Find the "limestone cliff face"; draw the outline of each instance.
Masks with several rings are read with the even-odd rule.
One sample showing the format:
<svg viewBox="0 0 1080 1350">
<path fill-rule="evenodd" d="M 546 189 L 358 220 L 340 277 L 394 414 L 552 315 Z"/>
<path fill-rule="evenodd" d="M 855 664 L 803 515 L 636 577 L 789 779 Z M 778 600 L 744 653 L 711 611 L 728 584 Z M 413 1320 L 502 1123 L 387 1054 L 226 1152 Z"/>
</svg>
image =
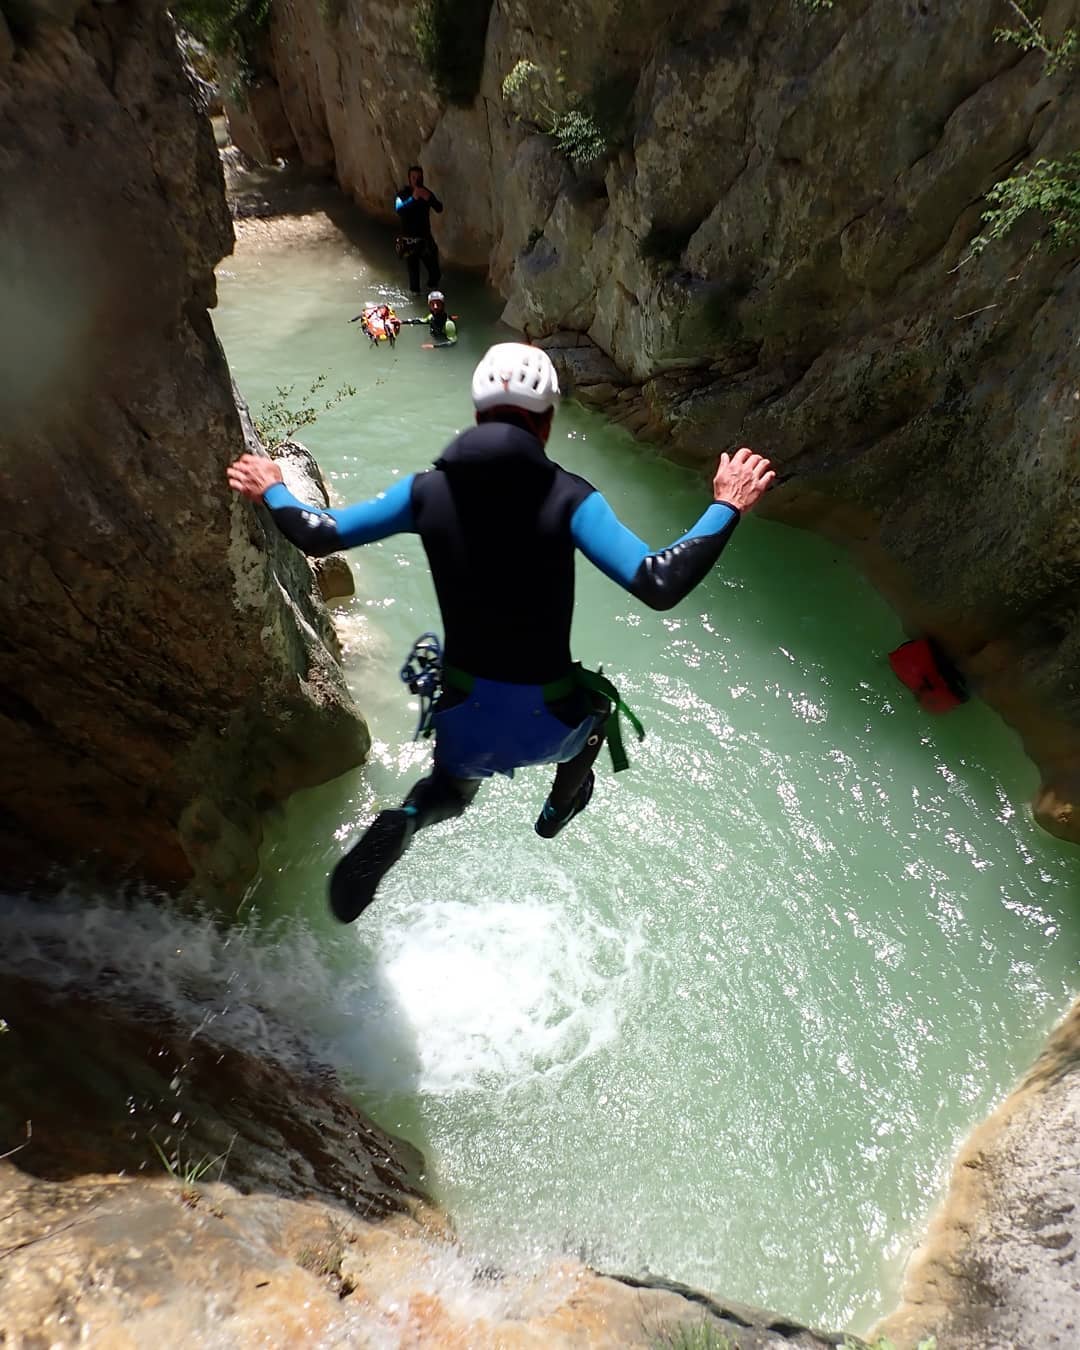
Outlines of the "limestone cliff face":
<svg viewBox="0 0 1080 1350">
<path fill-rule="evenodd" d="M 1035 810 L 1049 830 L 1080 839 L 1080 638 L 1072 599 L 1080 574 L 1076 255 L 1032 251 L 1044 222 L 1030 217 L 1004 242 L 969 260 L 986 190 L 1021 162 L 1059 157 L 1080 145 L 1080 102 L 1068 72 L 1048 76 L 1042 56 L 993 39 L 1016 19 L 1002 0 L 843 1 L 817 12 L 793 0 L 770 4 L 573 0 L 546 6 L 493 0 L 481 93 L 470 109 L 441 108 L 416 55 L 413 6 L 350 0 L 327 22 L 315 0 L 276 0 L 260 99 L 275 111 L 276 151 L 328 168 L 363 207 L 386 218 L 405 164 L 418 157 L 448 207 L 435 228 L 448 259 L 484 267 L 507 298 L 506 320 L 539 336 L 567 330 L 598 345 L 597 366 L 579 388 L 633 431 L 697 466 L 740 441 L 768 450 L 782 472 L 767 513 L 847 542 L 913 630 L 934 632 L 992 704 L 1018 728 L 1045 777 Z M 551 139 L 514 120 L 500 96 L 501 81 L 521 57 L 534 61 L 598 108 L 613 146 L 605 161 L 576 171 L 556 153 Z M 1052 37 L 1079 20 L 1073 2 L 1049 0 L 1043 20 Z"/>
<path fill-rule="evenodd" d="M 0 42 L 0 313 L 0 738 L 0 871 L 11 882 L 84 860 L 111 875 L 128 874 L 175 886 L 194 878 L 203 892 L 236 897 L 255 871 L 261 807 L 356 764 L 367 750 L 367 730 L 350 704 L 333 653 L 333 633 L 304 563 L 263 518 L 224 490 L 224 467 L 245 445 L 227 369 L 206 309 L 214 300 L 213 266 L 233 245 L 213 138 L 181 66 L 170 18 L 155 0 L 83 6 L 60 22 L 46 6 L 20 4 L 21 24 Z"/>
<path fill-rule="evenodd" d="M 1042 1055 L 1016 1091 L 968 1138 L 956 1162 L 949 1193 L 909 1271 L 900 1308 L 876 1329 L 906 1348 L 933 1334 L 942 1350 L 1008 1350 L 1021 1346 L 1062 1346 L 1076 1343 L 1078 1216 L 1080 1212 L 1080 1002 L 1050 1037 Z"/>
</svg>

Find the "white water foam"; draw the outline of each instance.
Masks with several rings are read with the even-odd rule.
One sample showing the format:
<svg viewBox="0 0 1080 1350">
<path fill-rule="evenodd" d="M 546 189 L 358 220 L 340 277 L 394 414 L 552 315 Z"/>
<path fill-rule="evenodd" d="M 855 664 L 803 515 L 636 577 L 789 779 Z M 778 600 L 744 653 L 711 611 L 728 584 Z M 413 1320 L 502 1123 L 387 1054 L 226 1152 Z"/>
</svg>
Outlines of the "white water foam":
<svg viewBox="0 0 1080 1350">
<path fill-rule="evenodd" d="M 476 1090 L 499 1091 L 563 1074 L 613 1041 L 639 975 L 644 941 L 639 927 L 617 930 L 604 924 L 577 900 L 568 883 L 559 897 L 524 893 L 512 900 L 476 895 L 469 903 L 442 898 L 408 906 L 381 933 L 381 977 L 392 996 L 382 1009 L 406 1022 L 416 1043 L 417 1077 L 413 1090 L 441 1096 Z M 377 1041 L 391 1039 L 392 1029 L 370 1021 L 371 1007 L 363 1035 Z"/>
<path fill-rule="evenodd" d="M 181 913 L 162 898 L 121 902 L 106 896 L 83 896 L 71 891 L 48 903 L 11 895 L 0 898 L 0 973 L 25 977 L 56 993 L 82 992 L 130 1011 L 154 1010 L 189 1028 L 191 1037 L 203 1036 L 224 1045 L 287 1063 L 311 1063 L 316 1056 L 302 1038 L 316 1025 L 329 996 L 342 986 L 331 974 L 325 950 L 312 933 L 300 922 L 280 923 L 262 930 L 255 921 L 224 932 L 211 918 Z"/>
<path fill-rule="evenodd" d="M 329 1063 L 372 1092 L 453 1092 L 482 1085 L 506 1086 L 567 1069 L 609 1041 L 619 1025 L 617 1011 L 638 968 L 643 941 L 575 916 L 570 885 L 559 905 L 526 895 L 518 902 L 479 898 L 473 905 L 439 901 L 384 916 L 385 928 L 353 929 L 344 941 L 319 936 L 299 920 L 222 929 L 208 917 L 181 913 L 162 898 L 128 900 L 70 892 L 49 904 L 11 895 L 0 896 L 0 974 L 26 977 L 59 994 L 79 992 L 107 1001 L 128 1012 L 163 1014 L 189 1028 L 189 1034 L 287 1064 Z M 496 1258 L 479 1246 L 430 1244 L 410 1272 L 371 1307 L 344 1309 L 344 1322 L 319 1344 L 365 1343 L 391 1350 L 411 1341 L 411 1299 L 418 1295 L 437 1299 L 454 1320 L 511 1321 L 549 1314 L 572 1292 L 572 1278 L 550 1266 L 550 1252 L 516 1252 Z"/>
<path fill-rule="evenodd" d="M 224 931 L 209 918 L 182 913 L 160 898 L 122 902 L 70 893 L 49 904 L 9 895 L 0 900 L 0 974 L 22 975 L 57 993 L 84 992 L 135 1012 L 151 1008 L 189 1028 L 190 1034 L 288 1064 L 328 1063 L 369 1094 L 447 1094 L 478 1089 L 499 1091 L 564 1073 L 612 1041 L 639 978 L 644 940 L 638 927 L 616 931 L 582 908 L 567 877 L 549 873 L 544 895 L 523 893 L 517 900 L 477 896 L 473 901 L 411 900 L 332 939 L 320 936 L 298 918 L 263 926 L 255 919 Z"/>
</svg>

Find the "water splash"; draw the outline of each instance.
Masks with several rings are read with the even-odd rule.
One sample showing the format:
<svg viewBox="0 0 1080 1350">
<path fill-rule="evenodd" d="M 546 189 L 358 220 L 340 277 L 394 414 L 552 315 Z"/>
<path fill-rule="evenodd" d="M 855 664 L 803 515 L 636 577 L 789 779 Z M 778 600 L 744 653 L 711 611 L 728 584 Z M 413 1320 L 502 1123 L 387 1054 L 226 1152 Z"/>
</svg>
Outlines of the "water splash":
<svg viewBox="0 0 1080 1350">
<path fill-rule="evenodd" d="M 621 1021 L 621 1010 L 632 1005 L 641 974 L 641 924 L 619 931 L 583 907 L 568 883 L 561 897 L 524 893 L 513 900 L 479 896 L 468 902 L 442 899 L 409 908 L 385 931 L 381 954 L 383 975 L 415 1037 L 419 1062 L 417 1090 L 439 1096 L 476 1090 L 501 1091 L 565 1074 L 614 1040 Z M 366 1029 L 378 1039 L 381 1029 L 377 1020 Z"/>
</svg>

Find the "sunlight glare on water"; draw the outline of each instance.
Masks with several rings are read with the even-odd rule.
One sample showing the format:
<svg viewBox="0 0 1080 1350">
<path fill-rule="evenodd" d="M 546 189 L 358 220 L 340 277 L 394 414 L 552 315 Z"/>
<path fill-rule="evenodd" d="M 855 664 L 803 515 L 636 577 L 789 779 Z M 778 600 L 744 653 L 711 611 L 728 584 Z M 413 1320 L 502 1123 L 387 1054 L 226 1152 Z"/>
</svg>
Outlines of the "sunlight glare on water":
<svg viewBox="0 0 1080 1350">
<path fill-rule="evenodd" d="M 325 874 L 381 805 L 396 803 L 429 761 L 396 671 L 413 637 L 438 621 L 420 543 L 400 536 L 352 555 L 360 593 L 339 610 L 351 685 L 374 730 L 375 750 L 367 768 L 295 798 L 269 829 L 257 909 L 307 917 L 347 976 L 313 1025 L 367 1110 L 425 1150 L 434 1186 L 466 1240 L 500 1254 L 575 1251 L 611 1269 L 650 1270 L 820 1324 L 864 1328 L 894 1298 L 902 1262 L 942 1187 L 953 1148 L 1025 1067 L 1078 983 L 1074 855 L 1034 827 L 1025 804 L 1036 780 L 1009 732 L 977 702 L 942 720 L 922 715 L 891 675 L 884 656 L 903 636 L 894 617 L 833 547 L 812 537 L 752 519 L 741 526 L 715 573 L 675 611 L 653 614 L 580 562 L 574 652 L 588 665 L 604 664 L 649 729 L 618 781 L 603 761 L 593 806 L 553 843 L 531 831 L 549 779 L 540 769 L 486 786 L 467 816 L 422 835 L 356 927 L 338 932 L 325 912 Z M 498 335 L 498 304 L 473 281 L 449 276 L 443 284 L 463 338 L 454 351 L 422 352 L 422 329 L 407 329 L 395 352 L 369 351 L 346 320 L 377 292 L 412 313 L 387 237 L 360 228 L 354 240 L 242 252 L 222 269 L 216 325 L 243 392 L 256 405 L 282 383 L 353 381 L 361 392 L 304 433 L 342 502 L 373 495 L 400 474 L 422 469 L 470 418 L 467 379 L 477 355 Z M 626 522 L 659 548 L 691 526 L 708 499 L 699 480 L 651 456 L 597 417 L 569 404 L 559 414 L 549 451 L 600 487 Z"/>
</svg>

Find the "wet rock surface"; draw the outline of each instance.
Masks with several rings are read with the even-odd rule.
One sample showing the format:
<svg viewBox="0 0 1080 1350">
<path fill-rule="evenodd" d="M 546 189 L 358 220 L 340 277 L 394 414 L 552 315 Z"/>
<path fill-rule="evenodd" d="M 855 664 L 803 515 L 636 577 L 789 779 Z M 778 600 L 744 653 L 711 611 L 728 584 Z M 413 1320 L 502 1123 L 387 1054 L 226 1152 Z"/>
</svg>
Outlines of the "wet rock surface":
<svg viewBox="0 0 1080 1350">
<path fill-rule="evenodd" d="M 901 1307 L 876 1329 L 906 1348 L 933 1334 L 941 1350 L 1011 1350 L 1015 1347 L 1068 1347 L 1080 1342 L 1080 1002 L 1050 1038 L 1040 1058 L 1013 1094 L 967 1139 L 956 1162 L 948 1195 L 908 1273 Z"/>
<path fill-rule="evenodd" d="M 70 23 L 50 21 L 21 38 L 15 58 L 0 65 L 0 150 L 5 164 L 0 223 L 6 265 L 0 283 L 5 322 L 0 341 L 0 697 L 0 866 L 8 880 L 41 880 L 52 868 L 79 865 L 110 876 L 132 874 L 175 888 L 193 881 L 202 894 L 235 903 L 256 871 L 261 810 L 297 789 L 337 775 L 363 759 L 370 741 L 334 658 L 332 629 L 303 559 L 279 538 L 269 519 L 226 491 L 223 469 L 245 446 L 226 366 L 206 309 L 214 300 L 213 267 L 233 246 L 214 138 L 183 68 L 169 14 L 152 0 L 82 7 Z"/>
<path fill-rule="evenodd" d="M 244 1348 L 309 1345 L 377 1347 L 381 1350 L 614 1350 L 686 1344 L 677 1337 L 709 1334 L 729 1350 L 826 1350 L 844 1340 L 756 1310 L 717 1304 L 679 1286 L 628 1284 L 571 1262 L 522 1276 L 475 1262 L 421 1213 L 369 1224 L 317 1200 L 295 1201 L 261 1194 L 243 1195 L 225 1184 L 88 1178 L 63 1188 L 28 1178 L 0 1162 L 0 1199 L 8 1216 L 0 1224 L 0 1331 L 18 1346 L 43 1335 L 51 1346 L 179 1344 Z"/>
<path fill-rule="evenodd" d="M 843 1339 L 655 1277 L 604 1276 L 571 1259 L 521 1270 L 501 1269 L 461 1248 L 444 1218 L 422 1195 L 423 1162 L 416 1150 L 382 1132 L 350 1104 L 332 1073 L 311 1060 L 307 1047 L 272 1025 L 276 1053 L 250 1053 L 170 1016 L 145 999 L 139 1008 L 103 1002 L 99 994 L 44 988 L 13 975 L 0 977 L 0 1340 L 18 1346 L 182 1344 L 243 1347 L 309 1344 L 483 1350 L 505 1347 L 653 1347 L 705 1323 L 734 1350 L 825 1349 Z"/>
</svg>

